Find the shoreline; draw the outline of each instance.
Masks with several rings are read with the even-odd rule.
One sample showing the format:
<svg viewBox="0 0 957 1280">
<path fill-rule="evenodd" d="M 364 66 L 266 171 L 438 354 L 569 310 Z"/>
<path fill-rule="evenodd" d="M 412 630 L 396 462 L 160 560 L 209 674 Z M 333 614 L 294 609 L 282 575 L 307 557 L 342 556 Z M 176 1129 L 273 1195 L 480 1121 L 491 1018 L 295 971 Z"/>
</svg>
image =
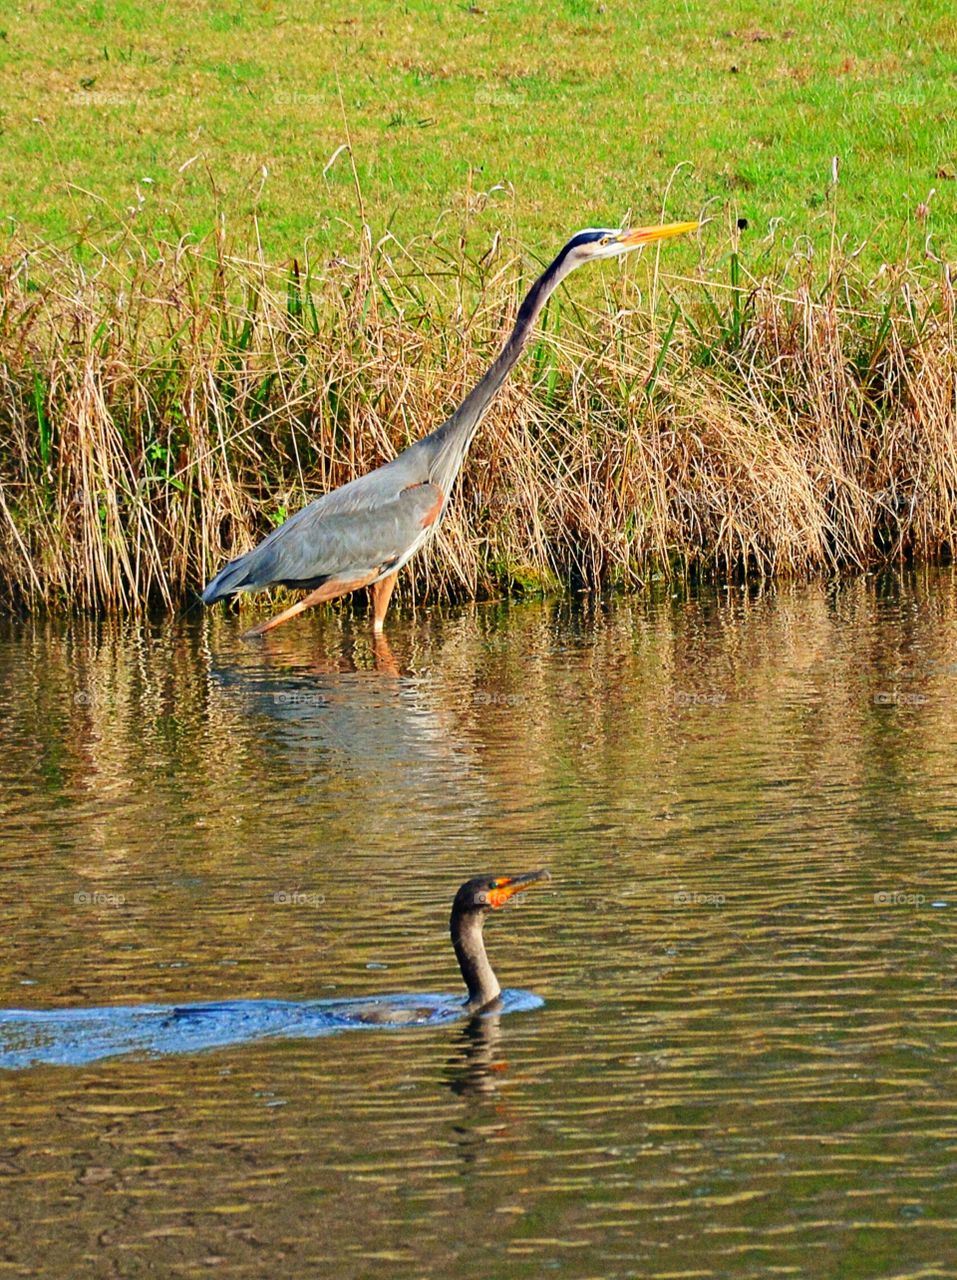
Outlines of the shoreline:
<svg viewBox="0 0 957 1280">
<path fill-rule="evenodd" d="M 885 267 L 867 279 L 835 240 L 830 262 L 784 258 L 766 275 L 748 268 L 735 233 L 712 224 L 697 247 L 698 266 L 651 253 L 637 266 L 562 288 L 479 432 L 439 538 L 400 577 L 400 599 L 463 600 L 574 589 L 641 588 L 648 578 L 803 576 L 918 562 L 949 563 L 957 527 L 957 359 L 954 287 L 943 264 Z M 464 250 L 453 234 L 398 249 L 360 233 L 346 260 L 274 266 L 214 239 L 199 245 L 124 241 L 92 268 L 66 252 L 10 246 L 0 262 L 5 306 L 0 337 L 0 605 L 5 608 L 127 610 L 185 603 L 214 571 L 316 495 L 378 465 L 442 421 L 493 359 L 533 272 L 530 254 L 504 240 Z"/>
</svg>

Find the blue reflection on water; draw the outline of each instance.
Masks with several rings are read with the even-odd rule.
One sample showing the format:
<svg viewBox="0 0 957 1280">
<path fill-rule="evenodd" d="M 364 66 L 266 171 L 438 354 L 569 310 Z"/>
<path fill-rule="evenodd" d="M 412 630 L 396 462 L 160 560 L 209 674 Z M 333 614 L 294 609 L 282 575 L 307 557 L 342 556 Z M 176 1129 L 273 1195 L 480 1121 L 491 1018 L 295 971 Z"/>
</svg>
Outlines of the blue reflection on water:
<svg viewBox="0 0 957 1280">
<path fill-rule="evenodd" d="M 18 1070 L 37 1065 L 79 1066 L 104 1058 L 133 1053 L 154 1056 L 189 1053 L 270 1038 L 311 1038 L 347 1030 L 399 1030 L 413 1027 L 445 1025 L 469 1016 L 459 995 L 406 993 L 371 997 L 308 1001 L 240 1000 L 201 1004 L 128 1006 L 54 1010 L 0 1010 L 0 1069 Z M 533 1010 L 544 1005 L 540 997 L 524 990 L 505 990 L 494 1012 L 500 1014 Z"/>
</svg>

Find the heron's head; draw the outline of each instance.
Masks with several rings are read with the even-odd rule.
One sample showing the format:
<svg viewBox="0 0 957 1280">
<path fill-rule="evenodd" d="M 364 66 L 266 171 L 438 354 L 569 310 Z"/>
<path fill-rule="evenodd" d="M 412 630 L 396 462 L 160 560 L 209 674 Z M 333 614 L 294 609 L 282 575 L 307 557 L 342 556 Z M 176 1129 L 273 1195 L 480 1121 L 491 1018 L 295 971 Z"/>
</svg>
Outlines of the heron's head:
<svg viewBox="0 0 957 1280">
<path fill-rule="evenodd" d="M 542 869 L 516 876 L 480 876 L 466 882 L 458 889 L 453 907 L 453 916 L 476 913 L 485 913 L 505 906 L 511 898 L 537 883 L 551 879 L 548 870 Z"/>
<path fill-rule="evenodd" d="M 566 247 L 566 260 L 570 266 L 601 258 L 618 257 L 649 243 L 687 233 L 698 228 L 698 222 L 682 222 L 624 230 L 620 229 L 585 229 L 573 236 Z"/>
</svg>

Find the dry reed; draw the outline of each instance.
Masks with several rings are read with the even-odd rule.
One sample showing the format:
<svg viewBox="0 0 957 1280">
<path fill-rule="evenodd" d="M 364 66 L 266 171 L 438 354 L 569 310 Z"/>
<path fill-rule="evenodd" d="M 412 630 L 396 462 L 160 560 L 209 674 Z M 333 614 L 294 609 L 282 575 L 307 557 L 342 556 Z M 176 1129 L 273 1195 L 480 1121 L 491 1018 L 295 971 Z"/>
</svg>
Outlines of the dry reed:
<svg viewBox="0 0 957 1280">
<path fill-rule="evenodd" d="M 574 279 L 482 428 L 436 551 L 415 560 L 404 587 L 438 597 L 482 595 L 568 583 L 592 588 L 670 575 L 807 573 L 950 555 L 954 537 L 957 460 L 953 287 L 942 265 L 887 270 L 867 281 L 837 257 L 823 269 L 787 259 L 761 280 L 748 277 L 732 242 L 717 266 L 682 280 L 646 271 Z M 380 463 L 443 419 L 481 372 L 510 323 L 530 271 L 500 244 L 484 259 L 470 259 L 453 238 L 404 247 L 359 236 L 348 259 L 278 269 L 230 250 L 221 234 L 202 244 L 153 242 L 127 234 L 106 253 L 8 245 L 0 263 L 0 591 L 7 607 L 129 608 L 186 601 L 210 573 L 310 497 Z"/>
</svg>

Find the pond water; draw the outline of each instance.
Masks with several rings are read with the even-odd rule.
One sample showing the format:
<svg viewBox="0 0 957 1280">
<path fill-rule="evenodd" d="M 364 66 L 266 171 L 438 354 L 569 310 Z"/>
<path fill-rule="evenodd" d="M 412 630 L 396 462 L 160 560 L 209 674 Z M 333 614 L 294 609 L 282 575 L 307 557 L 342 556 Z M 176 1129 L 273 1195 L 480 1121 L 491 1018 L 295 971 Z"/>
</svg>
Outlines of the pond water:
<svg viewBox="0 0 957 1280">
<path fill-rule="evenodd" d="M 957 1211 L 957 970 L 957 575 L 942 572 L 671 598 L 396 611 L 386 645 L 373 649 L 363 619 L 313 613 L 251 645 L 228 616 L 144 622 L 0 622 L 2 909 L 0 1005 L 46 1013 L 47 1062 L 25 1067 L 14 1018 L 0 1022 L 0 1205 L 3 1275 L 375 1277 L 929 1277 L 955 1274 Z M 485 938 L 501 981 L 521 997 L 500 1015 L 313 1035 L 269 1018 L 316 1003 L 395 993 L 456 993 L 461 983 L 446 931 L 451 898 L 464 878 L 542 867 L 554 878 L 489 919 Z M 219 1040 L 152 1030 L 144 1039 L 129 1030 L 147 1010 L 201 1003 Z M 89 1045 L 91 1008 L 106 1056 L 64 1051 Z"/>
</svg>

